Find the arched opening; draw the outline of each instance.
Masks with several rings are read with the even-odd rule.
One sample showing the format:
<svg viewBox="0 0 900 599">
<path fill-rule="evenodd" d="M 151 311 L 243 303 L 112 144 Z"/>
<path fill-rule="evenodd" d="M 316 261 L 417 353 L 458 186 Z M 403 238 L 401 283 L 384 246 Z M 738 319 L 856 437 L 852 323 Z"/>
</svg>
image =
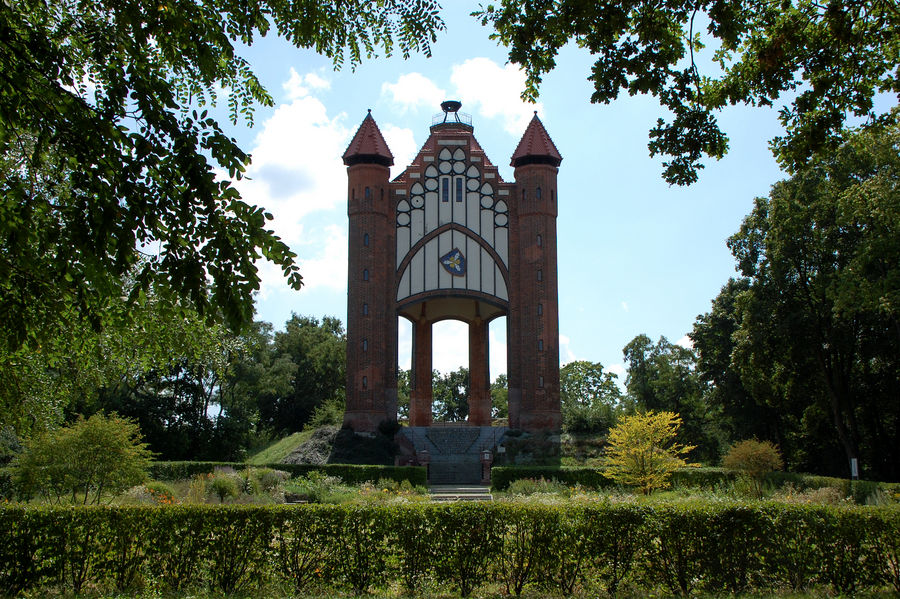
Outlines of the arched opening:
<svg viewBox="0 0 900 599">
<path fill-rule="evenodd" d="M 448 319 L 437 322 L 432 325 L 432 358 L 433 362 L 432 397 L 432 422 L 437 423 L 446 423 L 463 422 L 467 420 L 469 413 L 468 401 L 470 384 L 469 361 L 470 326 L 461 320 Z"/>
</svg>

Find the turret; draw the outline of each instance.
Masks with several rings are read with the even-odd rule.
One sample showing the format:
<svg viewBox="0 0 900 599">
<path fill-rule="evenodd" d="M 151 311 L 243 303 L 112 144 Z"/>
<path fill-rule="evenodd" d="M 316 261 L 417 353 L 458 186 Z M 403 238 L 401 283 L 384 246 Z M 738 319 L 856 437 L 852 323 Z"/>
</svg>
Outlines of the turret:
<svg viewBox="0 0 900 599">
<path fill-rule="evenodd" d="M 397 408 L 396 369 L 390 367 L 384 356 L 397 356 L 397 326 L 387 326 L 396 319 L 393 313 L 394 265 L 391 257 L 396 241 L 389 181 L 393 157 L 370 111 L 364 119 L 343 156 L 348 174 L 348 215 L 349 219 L 348 248 L 347 359 L 346 410 L 343 423 L 358 431 L 374 431 L 382 421 L 396 420 Z"/>
</svg>

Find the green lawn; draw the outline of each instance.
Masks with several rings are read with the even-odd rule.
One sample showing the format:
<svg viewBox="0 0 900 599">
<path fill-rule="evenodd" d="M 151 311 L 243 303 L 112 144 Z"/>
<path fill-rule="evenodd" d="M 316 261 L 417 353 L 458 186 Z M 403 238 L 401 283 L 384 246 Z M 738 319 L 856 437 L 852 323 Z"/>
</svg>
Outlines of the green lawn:
<svg viewBox="0 0 900 599">
<path fill-rule="evenodd" d="M 305 430 L 273 442 L 247 458 L 248 465 L 261 465 L 278 463 L 303 443 L 307 441 L 313 434 L 314 430 Z"/>
</svg>

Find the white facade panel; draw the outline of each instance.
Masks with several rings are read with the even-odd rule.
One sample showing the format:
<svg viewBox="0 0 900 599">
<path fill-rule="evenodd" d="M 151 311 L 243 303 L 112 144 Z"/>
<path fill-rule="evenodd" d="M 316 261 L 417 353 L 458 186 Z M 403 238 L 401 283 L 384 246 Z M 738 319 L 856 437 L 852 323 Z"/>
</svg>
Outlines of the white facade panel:
<svg viewBox="0 0 900 599">
<path fill-rule="evenodd" d="M 411 246 L 410 241 L 410 229 L 407 227 L 397 227 L 397 245 L 396 268 L 398 268 L 408 252 Z"/>
<path fill-rule="evenodd" d="M 410 295 L 410 267 L 408 266 L 404 271 L 401 277 L 398 289 L 397 296 L 398 301 L 404 299 Z"/>
<path fill-rule="evenodd" d="M 494 249 L 496 250 L 507 269 L 509 265 L 508 250 L 508 229 L 499 227 L 495 229 L 495 238 Z"/>
<path fill-rule="evenodd" d="M 475 235 L 479 235 L 481 230 L 480 215 L 480 197 L 478 193 L 471 193 L 471 192 L 466 195 L 466 225 Z"/>
<path fill-rule="evenodd" d="M 499 269 L 496 272 L 496 283 L 497 289 L 495 295 L 500 298 L 508 301 L 508 295 L 506 285 L 501 273 L 500 273 Z M 498 267 L 495 266 L 496 270 Z"/>
<path fill-rule="evenodd" d="M 440 258 L 444 256 L 453 249 L 452 240 L 452 233 L 449 231 L 445 231 L 435 241 L 439 242 L 436 256 L 434 261 L 439 273 L 438 287 L 435 288 L 445 289 L 452 288 L 452 279 L 454 278 L 440 263 Z"/>
<path fill-rule="evenodd" d="M 438 227 L 438 194 L 433 192 L 425 193 L 425 206 L 424 210 L 425 216 L 425 232 L 429 233 Z"/>
<path fill-rule="evenodd" d="M 413 256 L 408 269 L 410 277 L 410 294 L 413 295 L 424 291 L 424 252 L 420 251 Z"/>
<path fill-rule="evenodd" d="M 431 239 L 422 250 L 424 257 L 425 279 L 425 290 L 428 291 L 434 290 L 439 288 L 439 271 L 443 270 L 439 263 L 439 256 L 441 255 L 437 246 L 437 240 Z"/>
<path fill-rule="evenodd" d="M 481 291 L 481 246 L 474 238 L 466 237 L 466 249 L 464 250 L 467 260 L 467 276 L 466 285 L 469 290 Z"/>
<path fill-rule="evenodd" d="M 495 273 L 496 267 L 490 254 L 484 248 L 480 248 L 480 253 L 482 265 L 481 273 L 481 290 L 485 293 L 493 295 L 495 290 Z"/>
<path fill-rule="evenodd" d="M 419 210 L 413 210 L 411 213 L 411 223 L 410 227 L 411 231 L 410 246 L 415 245 L 418 241 L 424 237 L 425 231 L 425 222 L 423 211 Z"/>
<path fill-rule="evenodd" d="M 494 243 L 494 221 L 493 223 L 494 216 L 492 210 L 482 210 L 480 221 L 481 235 L 488 244 L 493 247 Z"/>
<path fill-rule="evenodd" d="M 467 246 L 466 243 L 466 237 L 463 233 L 453 230 L 455 231 L 451 231 L 452 235 L 452 244 L 451 248 L 457 248 L 465 254 Z M 466 289 L 466 276 L 452 276 L 452 287 L 455 289 Z"/>
</svg>

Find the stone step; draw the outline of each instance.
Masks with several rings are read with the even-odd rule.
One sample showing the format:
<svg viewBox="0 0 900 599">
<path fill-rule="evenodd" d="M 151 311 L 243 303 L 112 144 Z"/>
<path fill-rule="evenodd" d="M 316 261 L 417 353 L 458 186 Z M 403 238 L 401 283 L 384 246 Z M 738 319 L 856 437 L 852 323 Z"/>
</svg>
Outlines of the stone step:
<svg viewBox="0 0 900 599">
<path fill-rule="evenodd" d="M 430 497 L 432 501 L 441 502 L 468 501 L 492 501 L 493 498 L 489 487 L 469 485 L 436 485 L 429 488 Z"/>
</svg>

